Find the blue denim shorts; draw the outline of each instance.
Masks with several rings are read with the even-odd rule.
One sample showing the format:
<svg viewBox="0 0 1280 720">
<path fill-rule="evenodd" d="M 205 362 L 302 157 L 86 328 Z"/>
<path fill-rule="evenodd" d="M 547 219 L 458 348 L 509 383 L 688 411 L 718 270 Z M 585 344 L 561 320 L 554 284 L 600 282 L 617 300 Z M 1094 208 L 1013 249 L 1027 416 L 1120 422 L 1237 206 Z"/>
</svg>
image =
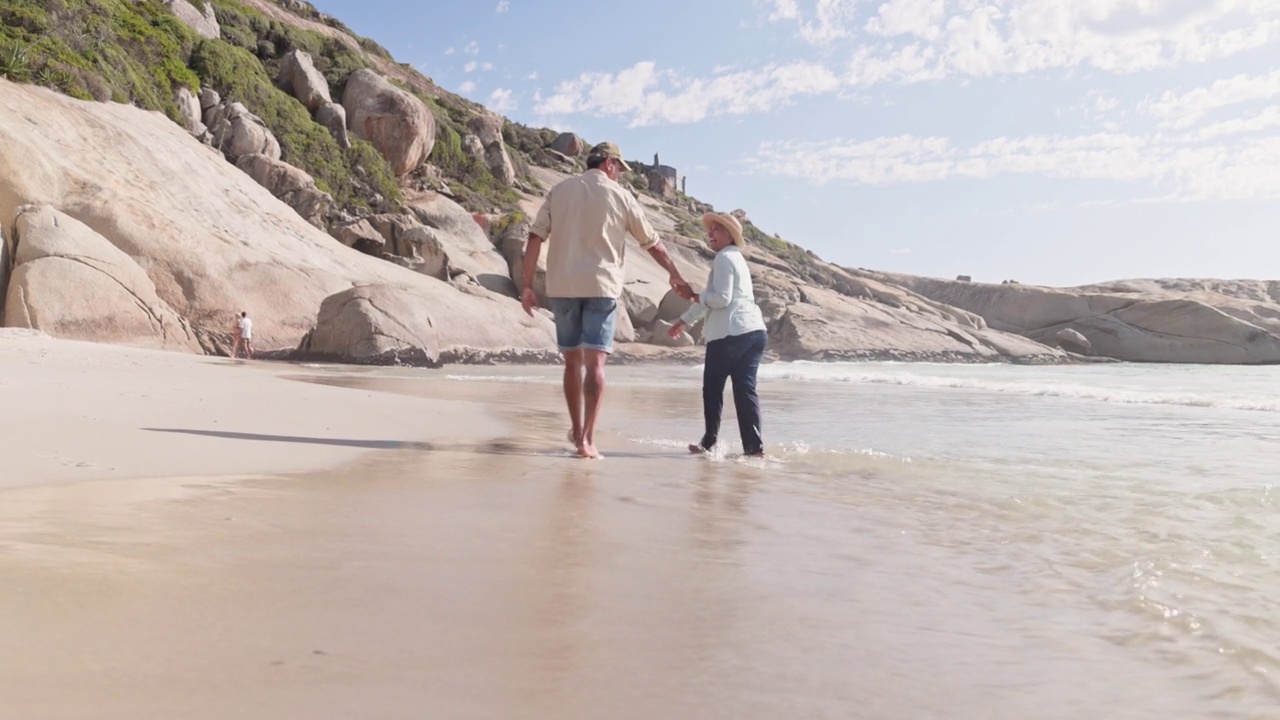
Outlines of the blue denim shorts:
<svg viewBox="0 0 1280 720">
<path fill-rule="evenodd" d="M 598 298 L 549 298 L 555 322 L 557 341 L 560 351 L 566 352 L 578 349 L 591 349 L 608 353 L 612 351 L 617 311 L 617 299 L 596 297 Z"/>
</svg>

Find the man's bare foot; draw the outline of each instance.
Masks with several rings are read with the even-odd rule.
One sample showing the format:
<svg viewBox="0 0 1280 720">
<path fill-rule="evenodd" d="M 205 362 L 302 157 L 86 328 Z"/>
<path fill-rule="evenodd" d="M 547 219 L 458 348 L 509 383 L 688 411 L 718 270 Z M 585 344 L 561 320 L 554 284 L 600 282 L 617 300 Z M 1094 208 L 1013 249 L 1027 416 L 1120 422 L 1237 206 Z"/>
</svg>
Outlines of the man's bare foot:
<svg viewBox="0 0 1280 720">
<path fill-rule="evenodd" d="M 594 445 L 593 443 L 588 443 L 584 442 L 577 445 L 578 455 L 583 458 L 594 459 L 599 459 L 603 457 Z"/>
<path fill-rule="evenodd" d="M 705 454 L 709 451 L 700 444 L 695 443 L 688 445 L 688 449 L 691 454 Z"/>
</svg>

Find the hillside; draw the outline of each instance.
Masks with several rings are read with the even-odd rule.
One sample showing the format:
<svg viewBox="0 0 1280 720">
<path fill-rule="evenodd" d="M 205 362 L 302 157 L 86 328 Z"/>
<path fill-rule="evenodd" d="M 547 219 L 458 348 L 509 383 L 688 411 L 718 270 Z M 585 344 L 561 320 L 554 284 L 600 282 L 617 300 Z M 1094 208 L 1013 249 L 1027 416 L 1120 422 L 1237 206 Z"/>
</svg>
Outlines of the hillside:
<svg viewBox="0 0 1280 720">
<path fill-rule="evenodd" d="M 12 0 L 0 9 L 0 140 L 0 231 L 0 309 L 6 326 L 33 327 L 57 336 L 212 353 L 227 352 L 230 314 L 246 308 L 276 356 L 428 364 L 462 361 L 553 359 L 548 319 L 524 317 L 515 299 L 527 225 L 549 187 L 582 169 L 591 140 L 512 122 L 438 86 L 378 46 L 300 0 L 215 0 L 197 8 L 182 0 L 60 0 L 57 4 Z M 1048 330 L 1007 321 L 991 307 L 920 279 L 840 268 L 754 225 L 745 210 L 735 209 L 746 231 L 757 294 L 768 324 L 776 358 L 1063 362 L 1093 353 L 1125 358 L 1123 343 L 1103 353 Z M 664 331 L 684 307 L 647 257 L 628 260 L 624 321 L 618 324 L 619 358 L 696 357 L 697 331 L 672 342 Z M 662 170 L 635 159 L 621 182 L 638 196 L 688 278 L 704 278 L 710 258 L 698 218 L 713 207 L 679 191 Z M 1274 361 L 1265 342 L 1232 362 Z M 1130 286 L 1104 292 L 1142 292 Z"/>
</svg>

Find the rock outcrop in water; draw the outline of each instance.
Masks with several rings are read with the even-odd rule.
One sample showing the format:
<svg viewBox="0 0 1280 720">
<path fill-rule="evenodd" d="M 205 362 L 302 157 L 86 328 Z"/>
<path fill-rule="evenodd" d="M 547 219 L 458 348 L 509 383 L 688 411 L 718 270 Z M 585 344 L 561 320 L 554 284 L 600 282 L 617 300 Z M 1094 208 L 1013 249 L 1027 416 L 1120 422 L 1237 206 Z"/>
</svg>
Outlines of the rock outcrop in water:
<svg viewBox="0 0 1280 720">
<path fill-rule="evenodd" d="M 903 286 L 939 302 L 966 310 L 984 318 L 990 327 L 1087 355 L 1141 362 L 1249 364 L 1280 363 L 1280 282 L 1171 279 L 1161 280 L 1132 280 L 1072 288 L 1048 288 L 1017 284 L 987 284 L 868 273 Z"/>
</svg>

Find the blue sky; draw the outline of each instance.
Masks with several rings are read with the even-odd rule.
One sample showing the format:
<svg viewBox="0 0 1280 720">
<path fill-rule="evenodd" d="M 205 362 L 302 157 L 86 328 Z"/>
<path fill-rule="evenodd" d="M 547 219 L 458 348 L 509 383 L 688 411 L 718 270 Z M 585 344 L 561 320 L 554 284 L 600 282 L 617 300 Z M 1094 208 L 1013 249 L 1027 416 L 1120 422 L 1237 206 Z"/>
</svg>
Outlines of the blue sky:
<svg viewBox="0 0 1280 720">
<path fill-rule="evenodd" d="M 318 0 L 313 3 L 447 88 L 527 125 L 576 131 L 590 141 L 614 140 L 628 158 L 651 159 L 655 152 L 686 175 L 688 192 L 724 210 L 743 208 L 758 226 L 842 265 L 941 277 L 969 274 L 976 280 L 1071 285 L 1134 277 L 1280 278 L 1280 0 L 655 0 L 612 4 L 593 0 L 479 0 L 475 2 Z"/>
</svg>

